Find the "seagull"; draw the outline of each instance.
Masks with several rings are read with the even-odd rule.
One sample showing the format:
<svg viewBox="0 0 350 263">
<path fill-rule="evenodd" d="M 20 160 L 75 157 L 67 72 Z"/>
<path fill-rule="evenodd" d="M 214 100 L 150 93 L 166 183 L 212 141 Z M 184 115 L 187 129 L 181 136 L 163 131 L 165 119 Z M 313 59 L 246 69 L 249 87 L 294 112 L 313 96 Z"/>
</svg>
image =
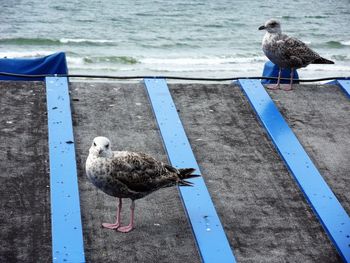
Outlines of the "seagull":
<svg viewBox="0 0 350 263">
<path fill-rule="evenodd" d="M 280 77 L 282 68 L 287 68 L 291 69 L 290 82 L 289 86 L 286 90 L 292 90 L 293 78 L 293 71 L 298 68 L 305 67 L 310 64 L 334 64 L 334 62 L 329 60 L 322 57 L 317 53 L 311 49 L 303 42 L 297 39 L 282 33 L 281 28 L 280 22 L 274 19 L 267 20 L 263 26 L 261 26 L 257 29 L 267 31 L 262 41 L 262 47 L 263 51 L 270 61 L 277 65 L 279 68 L 278 80 L 276 86 L 269 88 L 272 89 L 280 89 Z"/>
<path fill-rule="evenodd" d="M 86 161 L 86 173 L 88 178 L 94 185 L 105 193 L 109 195 L 117 198 L 118 202 L 115 223 L 103 223 L 102 225 L 104 228 L 116 230 L 125 233 L 131 231 L 134 227 L 134 218 L 135 200 L 142 198 L 159 189 L 176 185 L 185 186 L 191 186 L 194 184 L 184 179 L 186 179 L 200 176 L 192 173 L 196 170 L 191 168 L 178 169 L 157 160 L 151 156 L 143 153 L 124 151 L 111 151 L 111 143 L 109 139 L 105 137 L 99 136 L 94 139 L 90 148 L 88 157 Z M 127 198 L 131 199 L 131 205 L 130 207 L 131 213 L 129 226 L 121 226 L 121 219 L 122 199 Z"/>
</svg>

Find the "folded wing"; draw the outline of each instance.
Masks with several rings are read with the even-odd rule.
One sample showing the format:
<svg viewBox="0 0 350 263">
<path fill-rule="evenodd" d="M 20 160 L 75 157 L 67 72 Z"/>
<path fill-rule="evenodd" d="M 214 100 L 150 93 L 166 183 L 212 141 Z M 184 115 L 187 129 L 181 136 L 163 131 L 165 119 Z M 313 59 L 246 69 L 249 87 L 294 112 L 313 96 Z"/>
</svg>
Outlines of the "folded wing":
<svg viewBox="0 0 350 263">
<path fill-rule="evenodd" d="M 154 191 L 160 188 L 166 187 L 174 185 L 179 181 L 179 177 L 177 175 L 176 170 L 170 169 L 167 167 L 171 167 L 161 162 L 146 154 L 142 153 L 129 152 L 125 152 L 120 155 L 116 154 L 116 156 L 113 161 L 113 169 L 111 172 L 112 177 L 117 180 L 121 182 L 131 190 L 135 192 L 145 193 Z"/>
<path fill-rule="evenodd" d="M 278 43 L 280 50 L 282 56 L 283 56 L 285 60 L 289 60 L 296 65 L 294 66 L 296 67 L 304 67 L 308 65 L 321 58 L 319 54 L 314 51 L 310 48 L 303 42 L 295 38 L 286 36 L 282 39 L 278 41 Z"/>
</svg>

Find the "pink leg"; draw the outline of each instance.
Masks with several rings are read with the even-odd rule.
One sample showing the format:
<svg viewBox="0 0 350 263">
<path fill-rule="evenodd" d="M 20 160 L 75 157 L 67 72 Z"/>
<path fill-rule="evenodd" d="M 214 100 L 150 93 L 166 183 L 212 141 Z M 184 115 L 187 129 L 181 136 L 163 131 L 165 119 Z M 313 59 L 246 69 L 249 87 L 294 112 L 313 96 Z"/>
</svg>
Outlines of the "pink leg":
<svg viewBox="0 0 350 263">
<path fill-rule="evenodd" d="M 291 69 L 290 82 L 289 86 L 285 89 L 283 90 L 288 91 L 289 91 L 293 90 L 292 86 L 293 82 L 293 73 L 294 69 L 292 67 Z"/>
<path fill-rule="evenodd" d="M 125 233 L 129 232 L 133 229 L 134 225 L 134 215 L 135 203 L 133 199 L 130 207 L 131 213 L 130 221 L 129 225 L 121 227 L 118 228 L 117 231 Z"/>
<path fill-rule="evenodd" d="M 119 199 L 119 203 L 117 207 L 116 218 L 116 222 L 114 223 L 104 223 L 103 222 L 102 227 L 109 229 L 115 229 L 119 228 L 121 219 L 122 200 L 121 198 L 117 198 Z"/>
<path fill-rule="evenodd" d="M 273 86 L 267 87 L 268 89 L 272 90 L 276 90 L 280 88 L 280 82 L 281 72 L 282 70 L 279 66 L 279 70 L 277 84 Z"/>
</svg>

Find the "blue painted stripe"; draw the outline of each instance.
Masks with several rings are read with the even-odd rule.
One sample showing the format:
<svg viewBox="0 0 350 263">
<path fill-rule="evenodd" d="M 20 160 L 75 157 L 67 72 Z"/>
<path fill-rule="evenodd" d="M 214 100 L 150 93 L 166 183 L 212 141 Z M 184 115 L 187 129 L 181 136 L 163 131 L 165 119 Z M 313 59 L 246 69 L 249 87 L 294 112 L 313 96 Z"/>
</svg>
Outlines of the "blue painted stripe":
<svg viewBox="0 0 350 263">
<path fill-rule="evenodd" d="M 48 120 L 49 150 L 50 160 L 50 176 L 51 198 L 52 247 L 52 252 L 53 262 L 85 262 L 79 196 L 74 143 L 70 104 L 67 78 L 46 77 L 46 85 Z"/>
<path fill-rule="evenodd" d="M 246 80 L 240 79 L 239 83 L 266 130 L 271 138 L 275 146 L 300 187 L 330 238 L 345 262 L 350 262 L 350 219 L 348 215 L 307 154 L 266 91 L 258 80 Z"/>
<path fill-rule="evenodd" d="M 236 262 L 228 241 L 204 181 L 202 177 L 190 179 L 190 181 L 194 183 L 194 187 L 179 187 L 179 189 L 186 212 L 191 224 L 197 245 L 203 262 Z M 178 168 L 182 168 L 191 167 L 196 169 L 196 173 L 200 174 L 199 168 L 179 117 L 165 80 L 163 79 L 144 79 L 145 84 L 163 140 L 169 159 L 172 165 Z"/>
<path fill-rule="evenodd" d="M 348 97 L 350 98 L 350 80 L 337 80 L 337 82 Z"/>
</svg>

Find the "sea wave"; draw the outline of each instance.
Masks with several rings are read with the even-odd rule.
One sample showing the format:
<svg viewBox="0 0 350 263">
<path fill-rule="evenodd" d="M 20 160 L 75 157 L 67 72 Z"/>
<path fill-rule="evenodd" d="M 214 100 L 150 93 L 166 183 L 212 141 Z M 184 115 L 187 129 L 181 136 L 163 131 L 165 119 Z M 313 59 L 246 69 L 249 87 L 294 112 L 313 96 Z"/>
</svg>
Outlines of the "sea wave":
<svg viewBox="0 0 350 263">
<path fill-rule="evenodd" d="M 305 15 L 304 18 L 317 19 L 325 19 L 329 17 L 330 16 L 322 15 Z M 280 18 L 288 20 L 300 19 L 300 16 L 282 15 L 284 16 L 277 16 L 275 17 Z"/>
<path fill-rule="evenodd" d="M 350 55 L 345 55 L 341 54 L 339 55 L 331 55 L 331 59 L 339 61 L 350 61 Z"/>
<path fill-rule="evenodd" d="M 262 61 L 266 60 L 265 58 L 261 56 L 253 57 L 218 57 L 212 56 L 214 57 L 201 57 L 187 58 L 189 57 L 184 58 L 180 57 L 176 58 L 145 58 L 138 60 L 142 63 L 147 64 L 170 65 L 214 65 L 227 64 L 248 63 Z"/>
<path fill-rule="evenodd" d="M 338 41 L 330 40 L 332 41 L 327 41 L 326 44 L 328 47 L 333 48 L 341 48 L 346 46 L 350 46 L 350 40 L 346 41 Z"/>
<path fill-rule="evenodd" d="M 285 15 L 283 16 L 276 16 L 277 18 L 281 18 L 287 20 L 291 20 L 299 18 L 296 16 Z"/>
<path fill-rule="evenodd" d="M 0 52 L 0 58 L 33 58 L 45 56 L 55 53 L 54 51 L 43 50 L 41 51 L 16 51 Z"/>
<path fill-rule="evenodd" d="M 140 62 L 135 58 L 130 56 L 110 56 L 96 57 L 92 57 L 88 56 L 90 57 L 84 57 L 83 61 L 86 63 L 90 64 L 97 63 L 108 63 L 127 64 L 136 64 Z"/>
<path fill-rule="evenodd" d="M 75 43 L 76 44 L 90 44 L 94 45 L 109 44 L 116 44 L 118 43 L 112 40 L 98 39 L 84 39 L 76 38 L 78 39 L 70 38 L 62 38 L 58 40 L 60 41 L 59 42 L 63 44 Z"/>
<path fill-rule="evenodd" d="M 324 19 L 329 17 L 330 16 L 320 15 L 307 15 L 303 17 L 307 18 L 320 19 Z"/>
<path fill-rule="evenodd" d="M 307 67 L 299 70 L 302 71 L 319 71 L 331 73 L 335 72 L 338 73 L 347 73 L 346 76 L 348 76 L 348 72 L 350 72 L 350 66 L 347 64 L 345 64 L 341 63 L 343 64 L 327 65 L 327 66 L 323 64 L 311 64 Z"/>
<path fill-rule="evenodd" d="M 72 38 L 51 39 L 47 38 L 23 38 L 19 37 L 21 38 L 0 38 L 0 44 L 5 45 L 34 45 L 49 46 L 68 45 L 66 44 L 75 45 L 89 45 L 93 46 L 108 45 L 117 45 L 117 42 L 112 40 L 98 39 L 94 39 Z"/>
<path fill-rule="evenodd" d="M 267 60 L 262 56 L 240 57 L 210 56 L 202 57 L 188 57 L 184 56 L 178 57 L 143 57 L 121 56 L 103 56 L 99 57 L 83 56 L 79 57 L 75 56 L 67 56 L 68 64 L 70 68 L 89 69 L 108 68 L 116 70 L 130 70 L 134 69 L 141 70 L 146 70 L 170 72 L 202 71 L 221 70 L 233 70 L 237 68 L 243 69 L 244 67 L 248 68 L 255 67 L 262 64 Z"/>
<path fill-rule="evenodd" d="M 121 56 L 85 56 L 81 57 L 73 56 L 67 56 L 68 64 L 76 66 L 82 66 L 86 67 L 100 65 L 103 67 L 110 66 L 119 66 L 126 65 L 132 66 L 139 65 L 140 67 L 157 69 L 168 68 L 179 70 L 183 68 L 187 70 L 190 68 L 195 69 L 215 67 L 232 67 L 232 65 L 245 64 L 263 63 L 267 59 L 262 56 L 240 57 L 209 56 L 205 57 L 143 57 Z"/>
<path fill-rule="evenodd" d="M 144 48 L 149 48 L 154 49 L 152 48 L 159 49 L 164 49 L 181 48 L 200 48 L 200 46 L 196 44 L 192 43 L 178 42 L 160 42 L 150 43 L 142 42 L 138 45 Z"/>
<path fill-rule="evenodd" d="M 23 38 L 19 37 L 21 38 L 0 38 L 0 44 L 7 45 L 47 45 L 51 46 L 52 45 L 56 45 L 60 43 L 59 40 L 56 40 L 44 38 Z"/>
</svg>

